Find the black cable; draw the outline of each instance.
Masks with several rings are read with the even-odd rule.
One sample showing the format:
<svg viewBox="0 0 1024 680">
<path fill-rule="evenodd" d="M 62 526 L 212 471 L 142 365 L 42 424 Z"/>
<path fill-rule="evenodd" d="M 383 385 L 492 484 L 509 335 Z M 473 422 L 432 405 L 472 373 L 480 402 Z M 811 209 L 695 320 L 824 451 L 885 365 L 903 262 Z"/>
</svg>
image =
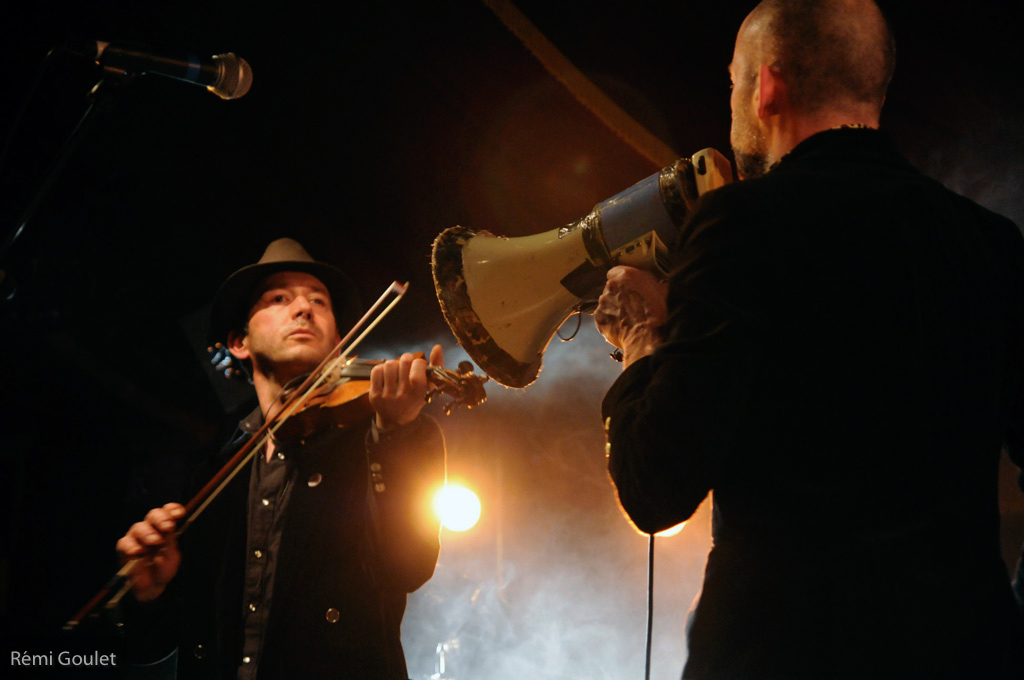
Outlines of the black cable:
<svg viewBox="0 0 1024 680">
<path fill-rule="evenodd" d="M 568 342 L 574 339 L 578 333 L 581 327 L 582 306 L 578 306 L 574 311 L 577 321 L 576 328 L 569 337 L 563 337 L 561 334 L 561 326 L 555 331 L 562 342 Z"/>
<path fill-rule="evenodd" d="M 130 74 L 109 72 L 91 90 L 88 96 L 88 107 L 64 142 L 56 157 L 51 163 L 42 180 L 5 239 L 0 245 L 0 266 L 23 232 L 53 184 L 84 136 L 84 131 L 93 123 L 96 112 L 109 109 L 112 104 L 112 91 L 119 86 L 131 82 L 134 76 Z M 15 118 L 15 125 L 0 152 L 0 175 L 11 155 L 16 131 L 40 82 L 47 63 L 52 55 L 66 48 L 54 48 L 45 57 L 28 98 Z"/>
<path fill-rule="evenodd" d="M 654 534 L 649 534 L 648 573 L 647 616 L 646 641 L 645 680 L 650 680 L 651 657 L 652 647 L 653 611 L 653 602 L 654 554 L 654 544 L 655 538 Z"/>
</svg>

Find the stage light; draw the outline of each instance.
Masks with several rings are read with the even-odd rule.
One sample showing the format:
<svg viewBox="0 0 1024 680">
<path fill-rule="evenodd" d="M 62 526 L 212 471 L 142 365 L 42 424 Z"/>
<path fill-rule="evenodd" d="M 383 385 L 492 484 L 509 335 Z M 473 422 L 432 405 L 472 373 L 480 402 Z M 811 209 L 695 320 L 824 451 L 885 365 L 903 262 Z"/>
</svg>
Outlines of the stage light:
<svg viewBox="0 0 1024 680">
<path fill-rule="evenodd" d="M 685 521 L 674 526 L 664 530 L 655 534 L 655 536 L 660 537 L 670 537 L 675 535 L 681 532 L 686 523 Z"/>
<path fill-rule="evenodd" d="M 479 499 L 473 491 L 458 485 L 448 484 L 438 492 L 434 499 L 434 511 L 439 517 L 442 525 L 447 529 L 458 532 L 463 532 L 475 526 L 481 514 L 481 504 Z"/>
</svg>

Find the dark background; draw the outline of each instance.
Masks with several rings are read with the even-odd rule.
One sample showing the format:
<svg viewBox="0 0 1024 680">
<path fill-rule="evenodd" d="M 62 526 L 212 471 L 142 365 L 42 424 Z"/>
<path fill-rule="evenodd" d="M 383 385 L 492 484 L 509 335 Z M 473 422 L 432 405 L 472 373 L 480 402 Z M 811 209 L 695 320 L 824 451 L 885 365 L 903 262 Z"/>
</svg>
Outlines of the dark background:
<svg viewBox="0 0 1024 680">
<path fill-rule="evenodd" d="M 381 357 L 442 342 L 452 362 L 461 356 L 436 304 L 429 268 L 430 242 L 445 227 L 458 224 L 514 237 L 546 231 L 585 215 L 593 205 L 660 169 L 573 98 L 481 2 L 327 4 L 246 2 L 39 1 L 0 9 L 5 80 L 0 100 L 0 135 L 10 140 L 0 178 L 0 235 L 9 235 L 87 104 L 86 94 L 102 75 L 90 63 L 47 51 L 74 40 L 120 40 L 204 55 L 233 51 L 253 65 L 254 85 L 245 98 L 224 102 L 194 86 L 148 75 L 119 90 L 91 127 L 0 267 L 9 275 L 0 313 L 0 401 L 4 428 L 0 464 L 0 607 L 5 675 L 8 649 L 37 653 L 100 645 L 87 633 L 68 639 L 56 631 L 114 572 L 113 542 L 150 506 L 176 498 L 183 470 L 219 445 L 247 405 L 244 389 L 217 376 L 205 359 L 205 320 L 211 295 L 231 271 L 257 260 L 268 242 L 283 235 L 299 239 L 316 257 L 345 268 L 369 303 L 395 278 L 412 283 L 409 295 L 373 336 L 362 354 Z M 481 524 L 466 535 L 447 534 L 436 578 L 412 598 L 404 632 L 412 678 L 432 674 L 437 643 L 460 640 L 448 662 L 467 678 L 616 678 L 642 676 L 646 544 L 620 515 L 606 474 L 597 404 L 618 370 L 586 318 L 577 341 L 549 349 L 539 382 L 519 392 L 491 385 L 488 405 L 446 419 L 450 474 L 476 488 L 485 505 Z M 1020 2 L 884 1 L 897 38 L 898 64 L 882 123 L 915 164 L 959 191 L 1022 223 L 1024 10 Z M 728 153 L 728 67 L 736 28 L 755 2 L 523 2 L 517 5 L 584 74 L 680 156 L 711 146 Z M 681 621 L 699 582 L 708 540 L 704 510 L 678 538 L 662 541 L 659 563 L 654 677 L 676 677 L 684 656 Z M 1024 509 L 1007 466 L 1001 484 L 1008 563 L 1024 534 Z"/>
</svg>

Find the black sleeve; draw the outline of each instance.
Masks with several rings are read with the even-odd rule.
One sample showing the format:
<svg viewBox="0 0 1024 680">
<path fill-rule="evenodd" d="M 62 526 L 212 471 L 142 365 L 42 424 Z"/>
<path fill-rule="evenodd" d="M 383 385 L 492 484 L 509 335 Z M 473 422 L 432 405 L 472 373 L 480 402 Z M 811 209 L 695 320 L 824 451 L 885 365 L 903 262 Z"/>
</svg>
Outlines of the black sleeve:
<svg viewBox="0 0 1024 680">
<path fill-rule="evenodd" d="M 121 626 L 123 632 L 122 649 L 119 659 L 129 664 L 150 664 L 165 658 L 178 647 L 178 631 L 181 612 L 179 585 L 176 579 L 169 583 L 161 597 L 149 603 L 139 603 L 130 592 L 119 603 L 118 610 Z"/>
<path fill-rule="evenodd" d="M 1003 444 L 1009 458 L 1018 468 L 1018 486 L 1024 493 L 1024 242 L 1016 225 L 1000 217 L 1000 235 L 1005 235 L 999 248 L 1007 259 L 1007 271 L 1011 272 L 1011 278 L 1006 285 L 1013 289 L 1008 295 L 1010 308 L 1009 313 L 1010 350 L 1005 370 L 1007 409 L 1007 426 Z M 1013 588 L 1022 617 L 1024 617 L 1024 547 L 1013 578 Z"/>
<path fill-rule="evenodd" d="M 378 537 L 381 553 L 381 567 L 387 572 L 389 583 L 411 593 L 428 580 L 433 573 L 440 550 L 439 536 L 440 525 L 432 510 L 432 498 L 445 483 L 445 444 L 437 421 L 422 413 L 416 421 L 393 431 L 378 433 L 373 426 L 367 436 L 367 446 L 370 469 L 370 491 L 377 509 Z"/>
<path fill-rule="evenodd" d="M 675 271 L 671 277 L 668 298 L 669 318 L 663 330 L 664 342 L 654 353 L 630 366 L 615 382 L 603 402 L 603 414 L 609 445 L 609 471 L 624 510 L 638 528 L 651 534 L 687 520 L 732 464 L 734 434 L 745 408 L 759 355 L 758 328 L 769 286 L 755 224 L 745 213 L 742 202 L 727 187 L 704 196 L 683 233 Z"/>
<path fill-rule="evenodd" d="M 1010 384 L 1009 388 L 1011 396 L 1009 407 L 1009 420 L 1004 442 L 1005 449 L 1009 458 L 1018 468 L 1018 486 L 1024 494 L 1024 382 L 1018 369 L 1015 376 L 1013 371 L 1008 371 Z M 1021 553 L 1013 578 L 1013 589 L 1022 618 L 1024 618 L 1024 546 Z"/>
<path fill-rule="evenodd" d="M 1024 386 L 1023 381 L 1018 377 L 1012 380 L 1011 389 L 1012 398 L 1009 405 L 1010 413 L 1009 422 L 1004 442 L 1005 449 L 1010 460 L 1019 468 L 1018 477 L 1018 486 L 1024 494 Z M 1018 561 L 1015 573 L 1013 577 L 1013 588 L 1017 603 L 1023 618 L 1024 616 L 1024 547 L 1022 547 L 1021 555 Z"/>
</svg>

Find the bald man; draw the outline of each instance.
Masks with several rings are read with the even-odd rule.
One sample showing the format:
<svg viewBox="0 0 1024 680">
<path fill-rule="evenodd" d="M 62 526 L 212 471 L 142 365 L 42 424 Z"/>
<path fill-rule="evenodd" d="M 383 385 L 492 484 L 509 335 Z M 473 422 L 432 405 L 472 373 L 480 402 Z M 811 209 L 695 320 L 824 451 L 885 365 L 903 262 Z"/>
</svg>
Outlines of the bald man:
<svg viewBox="0 0 1024 680">
<path fill-rule="evenodd" d="M 1018 465 L 1024 460 L 1021 398 L 1024 351 L 1024 241 L 1015 225 L 919 174 L 877 127 L 896 53 L 884 18 L 871 0 L 765 0 L 745 19 L 738 33 L 731 65 L 732 144 L 741 181 L 705 195 L 684 227 L 668 286 L 636 269 L 612 269 L 594 319 L 607 340 L 623 350 L 624 369 L 602 404 L 609 442 L 609 468 L 623 509 L 642 532 L 656 532 L 684 521 L 714 491 L 713 538 L 701 595 L 690 616 L 685 679 L 1021 678 L 1021 625 L 1000 551 L 996 471 L 1004 443 Z"/>
</svg>

